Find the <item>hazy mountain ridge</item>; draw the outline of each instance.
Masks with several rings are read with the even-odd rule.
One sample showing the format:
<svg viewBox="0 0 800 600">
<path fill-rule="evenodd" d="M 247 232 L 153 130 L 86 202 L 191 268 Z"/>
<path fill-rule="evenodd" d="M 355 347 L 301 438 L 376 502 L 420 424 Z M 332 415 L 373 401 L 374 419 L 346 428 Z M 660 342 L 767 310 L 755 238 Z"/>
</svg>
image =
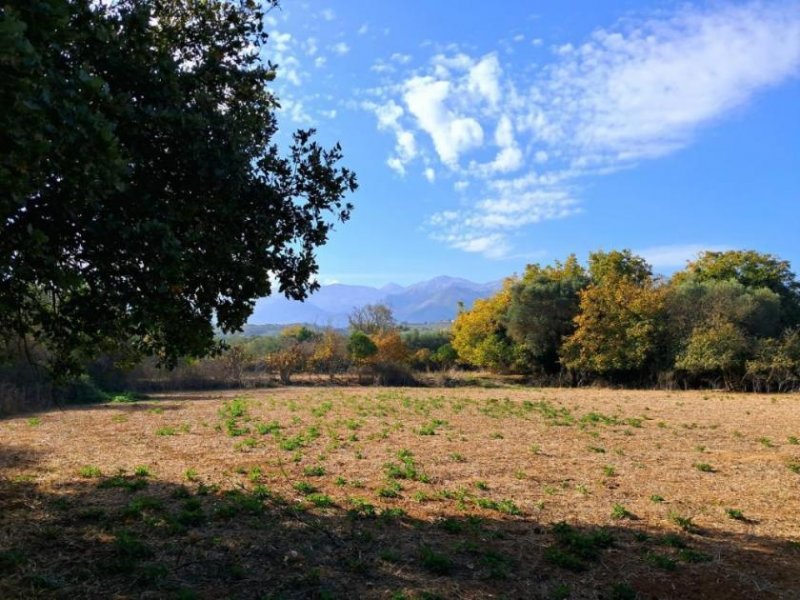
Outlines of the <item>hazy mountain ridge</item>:
<svg viewBox="0 0 800 600">
<path fill-rule="evenodd" d="M 502 282 L 477 283 L 461 278 L 442 276 L 407 286 L 389 284 L 380 288 L 365 286 L 338 284 L 324 285 L 304 302 L 288 300 L 282 296 L 273 296 L 258 300 L 253 313 L 248 321 L 249 325 L 307 323 L 322 326 L 343 327 L 347 325 L 347 316 L 356 308 L 369 304 L 381 303 L 390 305 L 398 322 L 413 323 L 425 323 L 452 320 L 456 315 L 459 302 L 463 302 L 467 308 L 471 307 L 475 300 L 493 295 L 501 286 Z"/>
</svg>

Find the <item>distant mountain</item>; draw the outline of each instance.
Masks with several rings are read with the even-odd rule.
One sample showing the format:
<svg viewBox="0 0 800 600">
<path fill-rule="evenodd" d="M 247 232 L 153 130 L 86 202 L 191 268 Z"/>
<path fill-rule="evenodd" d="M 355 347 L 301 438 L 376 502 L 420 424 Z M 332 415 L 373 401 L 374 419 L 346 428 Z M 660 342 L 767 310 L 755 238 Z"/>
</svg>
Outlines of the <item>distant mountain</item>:
<svg viewBox="0 0 800 600">
<path fill-rule="evenodd" d="M 249 325 L 305 323 L 321 326 L 343 327 L 347 325 L 347 316 L 355 309 L 368 304 L 383 303 L 391 307 L 395 317 L 399 322 L 414 324 L 447 321 L 454 319 L 460 301 L 469 309 L 476 299 L 488 297 L 500 289 L 502 282 L 497 281 L 483 284 L 475 283 L 465 279 L 442 276 L 405 287 L 395 284 L 389 284 L 380 288 L 340 284 L 324 285 L 304 302 L 288 300 L 282 296 L 273 296 L 258 300 L 255 309 L 248 322 Z"/>
</svg>

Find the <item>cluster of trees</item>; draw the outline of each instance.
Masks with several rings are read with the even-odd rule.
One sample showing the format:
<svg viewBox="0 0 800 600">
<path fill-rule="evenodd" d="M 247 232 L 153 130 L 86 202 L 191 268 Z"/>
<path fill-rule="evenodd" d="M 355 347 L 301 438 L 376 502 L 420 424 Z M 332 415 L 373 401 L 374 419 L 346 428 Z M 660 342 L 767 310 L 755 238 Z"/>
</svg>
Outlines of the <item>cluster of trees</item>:
<svg viewBox="0 0 800 600">
<path fill-rule="evenodd" d="M 458 315 L 453 327 L 453 346 L 462 361 L 498 372 L 526 373 L 541 379 L 576 384 L 601 381 L 617 384 L 646 385 L 708 386 L 761 391 L 800 389 L 800 286 L 788 262 L 771 255 L 750 251 L 706 252 L 668 279 L 657 277 L 644 259 L 627 250 L 590 253 L 587 269 L 573 256 L 552 265 L 529 265 L 521 277 L 508 278 L 500 292 Z"/>
<path fill-rule="evenodd" d="M 302 325 L 286 327 L 278 336 L 261 336 L 233 342 L 225 357 L 227 361 L 234 361 L 244 369 L 259 370 L 262 365 L 279 376 L 282 383 L 289 383 L 294 374 L 304 372 L 327 374 L 332 381 L 337 375 L 355 370 L 361 379 L 366 376 L 381 383 L 413 383 L 413 370 L 441 370 L 454 366 L 457 356 L 450 343 L 448 332 L 411 330 L 398 326 L 388 306 L 377 304 L 355 310 L 349 317 L 350 326 L 347 332 L 334 329 L 315 330 Z"/>
</svg>

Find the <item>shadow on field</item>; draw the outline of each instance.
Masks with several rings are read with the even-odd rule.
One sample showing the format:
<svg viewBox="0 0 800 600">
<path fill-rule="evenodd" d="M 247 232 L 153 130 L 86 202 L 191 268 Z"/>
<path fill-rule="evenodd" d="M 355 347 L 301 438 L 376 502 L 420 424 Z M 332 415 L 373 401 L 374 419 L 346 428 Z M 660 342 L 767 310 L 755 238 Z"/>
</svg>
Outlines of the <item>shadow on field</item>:
<svg viewBox="0 0 800 600">
<path fill-rule="evenodd" d="M 578 524 L 541 525 L 529 516 L 512 516 L 483 510 L 483 517 L 457 516 L 433 522 L 409 518 L 400 508 L 406 500 L 396 499 L 396 508 L 378 508 L 358 498 L 360 490 L 349 489 L 345 499 L 337 502 L 308 490 L 286 499 L 245 478 L 239 489 L 220 491 L 196 482 L 183 485 L 162 481 L 146 473 L 123 474 L 45 485 L 36 482 L 37 453 L 6 444 L 0 446 L 0 598 L 602 598 L 796 598 L 800 585 L 800 549 L 784 541 L 710 531 L 648 530 L 627 519 L 605 530 Z M 7 477 L 9 469 L 31 469 L 31 477 Z"/>
</svg>

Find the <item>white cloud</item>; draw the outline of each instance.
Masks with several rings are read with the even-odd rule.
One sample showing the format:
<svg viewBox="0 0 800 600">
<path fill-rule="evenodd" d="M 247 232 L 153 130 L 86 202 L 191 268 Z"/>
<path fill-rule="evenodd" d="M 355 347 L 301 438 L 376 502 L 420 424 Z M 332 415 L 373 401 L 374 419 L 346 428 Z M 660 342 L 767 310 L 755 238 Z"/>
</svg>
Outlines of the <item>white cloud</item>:
<svg viewBox="0 0 800 600">
<path fill-rule="evenodd" d="M 501 68 L 496 54 L 490 54 L 482 59 L 470 69 L 468 76 L 468 88 L 471 92 L 480 94 L 485 98 L 494 106 L 500 101 L 501 95 L 500 84 Z"/>
<path fill-rule="evenodd" d="M 350 47 L 347 43 L 343 42 L 339 42 L 331 46 L 331 50 L 335 53 L 341 56 L 345 55 L 350 51 Z"/>
<path fill-rule="evenodd" d="M 289 47 L 289 45 L 292 40 L 292 35 L 288 33 L 284 33 L 277 31 L 272 31 L 269 36 L 270 43 L 270 47 L 274 52 L 279 53 L 285 52 Z"/>
<path fill-rule="evenodd" d="M 357 31 L 358 35 L 364 35 L 368 32 L 369 28 L 368 24 L 366 23 L 365 23 L 361 25 Z"/>
<path fill-rule="evenodd" d="M 488 258 L 495 259 L 504 258 L 512 248 L 505 235 L 498 233 L 494 233 L 486 235 L 460 234 L 452 234 L 440 236 L 434 236 L 434 239 L 444 242 L 452 248 L 472 253 L 478 253 L 483 255 Z"/>
<path fill-rule="evenodd" d="M 330 21 L 334 20 L 336 16 L 334 11 L 331 9 L 323 9 L 320 14 L 324 20 L 329 21 Z"/>
<path fill-rule="evenodd" d="M 391 54 L 391 60 L 401 64 L 406 64 L 410 62 L 412 58 L 412 56 L 408 54 L 396 53 Z"/>
<path fill-rule="evenodd" d="M 671 13 L 660 12 L 657 18 L 630 16 L 612 27 L 596 30 L 586 40 L 567 42 L 551 49 L 550 63 L 517 71 L 502 63 L 497 53 L 474 57 L 454 46 L 432 55 L 429 62 L 375 91 L 385 112 L 375 110 L 379 128 L 393 131 L 397 142 L 391 161 L 396 171 L 420 157 L 433 170 L 436 157 L 446 169 L 440 175 L 457 177 L 454 187 L 466 205 L 456 211 L 442 211 L 429 220 L 431 236 L 455 248 L 497 256 L 512 243 L 504 233 L 544 220 L 562 218 L 581 211 L 574 184 L 580 178 L 605 174 L 676 151 L 689 144 L 702 128 L 712 125 L 748 103 L 757 93 L 797 75 L 800 70 L 800 3 L 751 3 L 715 4 L 708 8 L 685 7 Z M 651 249 L 654 266 L 668 266 L 681 251 L 697 249 L 690 246 Z M 397 53 L 391 61 L 377 62 L 383 74 L 402 73 L 404 62 Z M 401 135 L 414 135 L 413 152 L 401 143 Z M 530 44 L 543 47 L 542 38 L 533 38 Z"/>
<path fill-rule="evenodd" d="M 429 167 L 424 170 L 424 175 L 428 182 L 433 183 L 435 182 L 436 178 L 436 174 L 434 169 L 430 167 Z"/>
<path fill-rule="evenodd" d="M 313 37 L 309 37 L 305 42 L 305 51 L 308 56 L 315 56 L 318 50 L 317 40 Z"/>
<path fill-rule="evenodd" d="M 579 164 L 614 164 L 666 154 L 688 144 L 698 128 L 713 122 L 745 103 L 758 91 L 797 73 L 800 62 L 800 9 L 778 5 L 749 4 L 727 6 L 715 11 L 685 10 L 668 19 L 646 21 L 623 31 L 598 30 L 586 44 L 576 47 L 568 45 L 561 48 L 562 59 L 549 67 L 538 88 L 541 98 L 536 109 L 542 111 L 558 129 L 557 143 L 567 146 Z"/>
<path fill-rule="evenodd" d="M 321 68 L 325 66 L 327 62 L 327 58 L 323 56 L 317 56 L 314 61 L 314 66 L 318 68 Z"/>
<path fill-rule="evenodd" d="M 695 244 L 669 245 L 651 247 L 635 251 L 635 253 L 643 257 L 652 266 L 656 268 L 680 268 L 685 266 L 688 261 L 696 259 L 701 252 L 706 251 L 723 251 L 731 249 L 727 246 Z"/>
<path fill-rule="evenodd" d="M 306 110 L 302 100 L 295 100 L 285 95 L 281 100 L 281 112 L 288 115 L 291 120 L 299 124 L 309 124 L 313 123 L 313 120 Z"/>
<path fill-rule="evenodd" d="M 483 131 L 477 120 L 471 117 L 461 117 L 446 106 L 452 87 L 449 81 L 435 79 L 431 77 L 414 77 L 406 82 L 404 100 L 411 114 L 415 117 L 420 128 L 430 135 L 436 150 L 442 162 L 451 167 L 456 166 L 460 154 L 470 149 L 481 146 L 483 142 Z"/>
</svg>

